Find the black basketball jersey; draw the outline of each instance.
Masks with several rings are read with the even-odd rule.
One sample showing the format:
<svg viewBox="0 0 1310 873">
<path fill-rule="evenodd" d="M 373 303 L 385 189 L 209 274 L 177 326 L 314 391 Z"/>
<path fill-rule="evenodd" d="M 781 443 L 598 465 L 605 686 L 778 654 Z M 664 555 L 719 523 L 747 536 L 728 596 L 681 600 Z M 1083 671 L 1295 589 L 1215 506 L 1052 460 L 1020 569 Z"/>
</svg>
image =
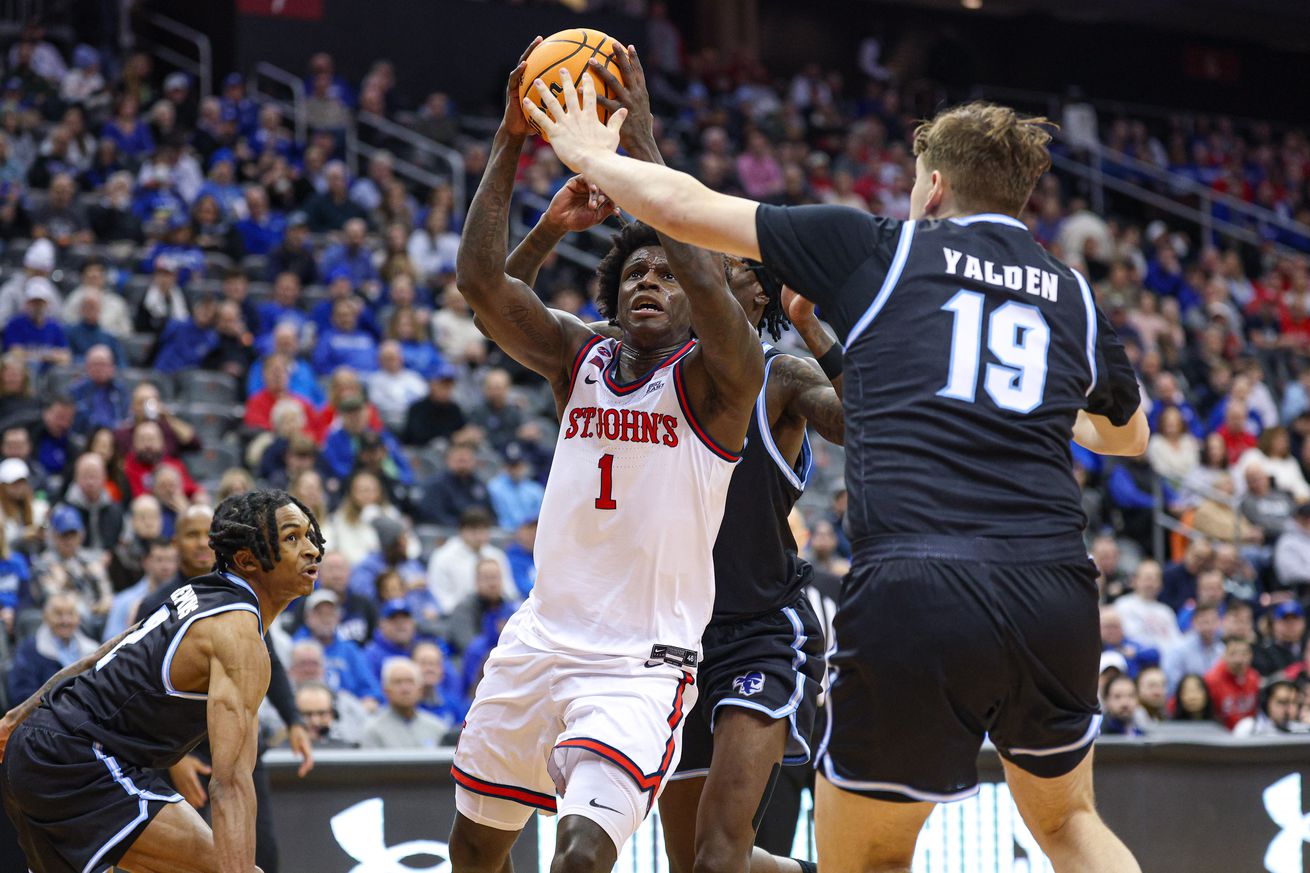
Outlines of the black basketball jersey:
<svg viewBox="0 0 1310 873">
<path fill-rule="evenodd" d="M 729 485 L 722 524 L 713 551 L 716 592 L 711 624 L 734 621 L 775 611 L 795 601 L 807 581 L 807 565 L 796 556 L 797 548 L 787 517 L 807 484 L 812 466 L 812 453 L 807 433 L 795 465 L 789 464 L 775 445 L 770 428 L 766 399 L 768 380 L 773 364 L 782 353 L 766 344 L 764 379 L 750 422 L 740 462 Z"/>
<path fill-rule="evenodd" d="M 190 626 L 198 620 L 236 609 L 253 612 L 262 625 L 258 598 L 249 584 L 235 575 L 214 573 L 194 578 L 173 592 L 171 596 L 90 670 L 70 678 L 53 688 L 42 702 L 69 733 L 103 745 L 106 751 L 125 763 L 147 768 L 165 768 L 175 763 L 207 736 L 207 694 L 176 690 L 170 680 L 171 661 Z"/>
<path fill-rule="evenodd" d="M 1056 537 L 1081 533 L 1085 523 L 1072 470 L 1070 443 L 1075 415 L 1081 408 L 1126 425 L 1140 402 L 1136 377 L 1115 333 L 1097 308 L 1086 280 L 1039 247 L 1021 221 L 992 213 L 939 221 L 896 221 L 834 206 L 759 207 L 756 225 L 763 259 L 785 282 L 821 307 L 821 314 L 845 341 L 844 394 L 849 529 L 857 554 L 872 536 L 941 535 L 960 537 Z"/>
</svg>

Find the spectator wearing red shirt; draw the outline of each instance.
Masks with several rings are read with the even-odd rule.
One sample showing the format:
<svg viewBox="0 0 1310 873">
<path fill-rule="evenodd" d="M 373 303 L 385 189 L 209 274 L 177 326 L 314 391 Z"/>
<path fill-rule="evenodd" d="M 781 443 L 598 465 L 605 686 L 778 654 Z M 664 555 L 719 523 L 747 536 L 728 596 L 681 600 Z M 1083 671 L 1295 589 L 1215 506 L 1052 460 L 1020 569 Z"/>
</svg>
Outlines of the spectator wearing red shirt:
<svg viewBox="0 0 1310 873">
<path fill-rule="evenodd" d="M 1248 423 L 1248 408 L 1245 402 L 1235 397 L 1229 397 L 1224 412 L 1224 422 L 1214 431 L 1221 436 L 1227 449 L 1230 464 L 1235 464 L 1240 456 L 1249 449 L 1257 447 L 1257 437 L 1251 433 Z"/>
<path fill-rule="evenodd" d="M 1252 667 L 1253 652 L 1250 640 L 1236 636 L 1227 636 L 1224 641 L 1224 652 L 1220 659 L 1206 674 L 1204 678 L 1212 700 L 1215 716 L 1230 732 L 1240 720 L 1258 713 L 1260 676 Z"/>
<path fill-rule="evenodd" d="M 310 423 L 316 420 L 316 411 L 310 402 L 304 397 L 289 390 L 290 370 L 289 362 L 283 357 L 277 354 L 266 357 L 263 363 L 264 387 L 250 396 L 246 402 L 244 420 L 246 425 L 263 430 L 273 430 L 272 410 L 277 401 L 288 398 L 298 401 L 305 413 L 305 420 Z"/>
<path fill-rule="evenodd" d="M 199 488 L 180 461 L 165 456 L 163 434 L 159 425 L 151 420 L 137 424 L 133 432 L 131 452 L 125 457 L 124 468 L 133 498 L 150 492 L 153 486 L 153 474 L 161 466 L 168 466 L 176 469 L 181 478 L 184 492 L 188 498 L 194 497 Z"/>
</svg>

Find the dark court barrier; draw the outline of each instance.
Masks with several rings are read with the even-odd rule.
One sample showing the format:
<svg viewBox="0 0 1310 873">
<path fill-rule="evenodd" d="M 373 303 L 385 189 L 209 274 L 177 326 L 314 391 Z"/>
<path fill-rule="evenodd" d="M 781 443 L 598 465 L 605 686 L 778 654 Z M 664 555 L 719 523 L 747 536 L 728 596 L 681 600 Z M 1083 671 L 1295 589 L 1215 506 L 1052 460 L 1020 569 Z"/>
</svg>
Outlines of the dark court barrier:
<svg viewBox="0 0 1310 873">
<path fill-rule="evenodd" d="M 1303 873 L 1310 870 L 1310 739 L 1237 740 L 1210 736 L 1154 742 L 1108 739 L 1097 742 L 1097 805 L 1112 828 L 1130 845 L 1147 873 Z M 270 752 L 266 759 L 273 782 L 277 825 L 284 873 L 448 873 L 447 841 L 454 815 L 453 784 L 449 774 L 451 749 L 416 755 L 369 752 L 321 752 L 314 772 L 304 780 L 296 778 L 294 760 L 285 752 Z M 981 791 L 975 798 L 937 808 L 920 838 L 914 873 L 1048 873 L 1052 870 L 1015 810 L 994 752 L 980 754 Z M 652 816 L 615 866 L 618 873 L 666 873 L 658 827 Z M 517 873 L 544 873 L 554 845 L 554 818 L 539 816 L 540 832 L 531 824 L 513 851 Z M 793 855 L 804 856 L 812 852 L 811 806 L 803 804 Z"/>
</svg>

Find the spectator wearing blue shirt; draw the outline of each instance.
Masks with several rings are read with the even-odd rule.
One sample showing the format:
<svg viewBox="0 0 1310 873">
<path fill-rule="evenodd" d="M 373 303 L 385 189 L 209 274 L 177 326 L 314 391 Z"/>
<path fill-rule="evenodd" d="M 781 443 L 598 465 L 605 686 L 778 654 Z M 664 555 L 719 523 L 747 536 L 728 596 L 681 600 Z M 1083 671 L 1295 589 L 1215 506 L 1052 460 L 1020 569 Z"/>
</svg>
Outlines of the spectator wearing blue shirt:
<svg viewBox="0 0 1310 873">
<path fill-rule="evenodd" d="M 299 357 L 300 347 L 298 330 L 292 323 L 287 322 L 275 328 L 267 345 L 270 349 L 269 354 L 280 355 L 290 363 L 288 390 L 306 398 L 316 407 L 322 406 L 327 398 L 310 364 Z M 263 357 L 250 366 L 247 381 L 247 397 L 254 394 L 264 388 Z"/>
<path fill-rule="evenodd" d="M 516 442 L 510 442 L 503 452 L 506 463 L 504 470 L 489 481 L 487 487 L 491 502 L 501 528 L 508 530 L 515 529 L 526 522 L 539 516 L 544 493 L 542 485 L 533 479 L 531 465 L 522 447 Z"/>
<path fill-rule="evenodd" d="M 425 641 L 417 644 L 413 649 L 412 658 L 420 673 L 422 694 L 418 708 L 452 725 L 460 725 L 467 715 L 468 703 L 462 692 L 462 683 L 457 671 L 447 669 L 446 654 L 437 643 Z"/>
<path fill-rule="evenodd" d="M 225 119 L 235 121 L 240 135 L 247 137 L 255 132 L 260 110 L 259 105 L 247 96 L 243 75 L 234 71 L 224 78 L 221 99 L 222 114 Z"/>
<path fill-rule="evenodd" d="M 315 372 L 325 377 L 338 367 L 346 366 L 363 375 L 378 370 L 378 346 L 374 337 L 359 327 L 359 315 L 360 303 L 350 298 L 344 298 L 333 301 L 331 326 L 318 337 L 312 359 Z"/>
<path fill-rule="evenodd" d="M 526 599 L 535 583 L 536 575 L 535 559 L 533 553 L 537 528 L 537 518 L 532 518 L 523 522 L 514 532 L 512 541 L 504 548 L 515 586 L 519 592 L 521 599 Z"/>
<path fill-rule="evenodd" d="M 79 321 L 65 328 L 66 337 L 69 343 L 70 352 L 74 361 L 81 360 L 95 347 L 103 346 L 109 349 L 115 363 L 119 366 L 125 366 L 127 362 L 122 344 L 118 338 L 101 326 L 101 321 L 104 299 L 102 290 L 92 287 L 85 287 L 80 290 L 76 303 Z M 124 314 L 126 317 L 126 309 L 124 304 Z"/>
<path fill-rule="evenodd" d="M 349 277 L 354 288 L 363 288 L 366 284 L 379 282 L 380 277 L 373 261 L 373 255 L 366 243 L 367 226 L 363 219 L 353 218 L 346 221 L 343 228 L 343 241 L 326 249 L 321 264 L 321 273 L 324 278 L 343 270 Z"/>
<path fill-rule="evenodd" d="M 85 375 L 69 386 L 69 393 L 76 405 L 76 415 L 73 427 L 78 434 L 87 435 L 101 427 L 112 429 L 128 417 L 131 405 L 129 392 L 124 384 L 116 378 L 115 360 L 109 348 L 104 345 L 97 345 L 88 350 L 85 363 Z"/>
<path fill-rule="evenodd" d="M 371 308 L 362 297 L 357 296 L 348 272 L 344 267 L 337 267 L 327 274 L 328 297 L 314 306 L 310 313 L 309 317 L 320 335 L 332 329 L 333 310 L 339 300 L 353 300 L 356 304 L 357 326 L 376 340 L 380 340 L 382 333 Z"/>
<path fill-rule="evenodd" d="M 1110 652 L 1116 653 L 1124 659 L 1126 666 L 1125 672 L 1135 679 L 1141 669 L 1150 666 L 1159 666 L 1161 657 L 1158 650 L 1143 645 L 1126 637 L 1118 611 L 1111 603 L 1100 607 L 1100 624 L 1103 654 Z"/>
<path fill-rule="evenodd" d="M 283 217 L 270 209 L 267 193 L 263 187 L 251 185 L 244 191 L 244 200 L 246 216 L 236 222 L 235 228 L 242 241 L 244 252 L 248 255 L 268 256 L 280 245 L 286 229 L 286 222 Z"/>
<path fill-rule="evenodd" d="M 35 360 L 47 364 L 67 364 L 72 360 L 67 337 L 59 323 L 51 319 L 51 309 L 57 305 L 59 299 L 52 283 L 46 278 L 35 276 L 27 280 L 24 289 L 24 309 L 6 324 L 3 333 L 3 340 L 6 351 L 18 348 L 23 349 L 29 360 Z"/>
<path fill-rule="evenodd" d="M 372 639 L 365 648 L 365 656 L 372 675 L 380 683 L 382 667 L 385 661 L 393 657 L 409 657 L 418 639 L 417 625 L 408 602 L 402 596 L 383 602 L 379 615 L 379 620 Z"/>
<path fill-rule="evenodd" d="M 369 428 L 370 409 L 358 394 L 347 394 L 337 405 L 339 426 L 331 431 L 324 442 L 322 459 L 333 475 L 345 480 L 357 467 L 369 469 L 379 476 L 380 482 L 390 492 L 394 491 L 396 485 L 408 486 L 414 483 L 413 472 L 398 442 L 387 432 L 378 433 Z M 392 502 L 404 503 L 397 499 L 401 495 L 389 492 Z"/>
<path fill-rule="evenodd" d="M 72 460 L 79 450 L 73 429 L 77 409 L 72 399 L 65 395 L 57 395 L 49 399 L 39 422 L 30 432 L 33 454 L 39 471 L 51 476 L 56 476 L 69 467 Z"/>
<path fill-rule="evenodd" d="M 1153 406 L 1147 419 L 1152 433 L 1157 432 L 1159 419 L 1165 409 L 1171 407 L 1177 408 L 1187 429 L 1198 439 L 1203 439 L 1206 432 L 1204 424 L 1195 409 L 1187 400 L 1187 396 L 1178 386 L 1177 379 L 1172 372 L 1163 369 L 1154 379 Z"/>
<path fill-rule="evenodd" d="M 202 197 L 212 196 L 223 210 L 225 220 L 234 221 L 245 214 L 245 200 L 241 186 L 235 180 L 235 155 L 228 149 L 219 149 L 211 156 L 207 181 L 201 185 L 193 202 L 199 201 Z"/>
<path fill-rule="evenodd" d="M 164 328 L 154 360 L 154 366 L 159 372 L 173 373 L 188 369 L 199 368 L 202 360 L 219 345 L 219 336 L 216 329 L 218 308 L 216 296 L 205 293 L 194 305 L 191 318 L 185 321 L 172 320 Z"/>
<path fill-rule="evenodd" d="M 404 586 L 408 590 L 416 584 L 426 585 L 426 569 L 422 563 L 408 557 L 409 537 L 404 525 L 400 521 L 385 515 L 380 515 L 372 520 L 372 525 L 378 536 L 380 550 L 369 554 L 355 564 L 350 573 L 348 585 L 351 593 L 369 597 L 374 596 L 377 589 L 377 579 L 385 572 L 393 571 L 398 573 Z"/>
<path fill-rule="evenodd" d="M 341 613 L 339 599 L 335 592 L 326 588 L 318 588 L 307 597 L 303 616 L 304 624 L 293 639 L 314 639 L 324 648 L 325 682 L 334 691 L 344 690 L 361 699 L 382 700 L 380 685 L 371 670 L 363 651 L 356 642 L 342 637 L 339 632 Z"/>
<path fill-rule="evenodd" d="M 1151 546 L 1155 501 L 1153 490 L 1156 477 L 1145 455 L 1134 458 L 1117 458 L 1107 478 L 1107 487 L 1112 504 L 1119 509 L 1123 519 L 1122 533 L 1140 544 L 1148 552 Z M 1165 507 L 1173 505 L 1176 495 L 1166 481 L 1160 481 Z"/>
<path fill-rule="evenodd" d="M 30 602 L 31 598 L 30 584 L 31 580 L 30 566 L 24 553 L 10 547 L 2 525 L 0 525 L 0 629 L 8 634 L 13 635 L 15 618 L 21 602 Z"/>
<path fill-rule="evenodd" d="M 105 122 L 101 130 L 101 137 L 110 139 L 116 144 L 119 154 L 134 161 L 142 159 L 155 151 L 155 144 L 149 126 L 139 118 L 139 100 L 128 92 L 117 98 L 114 109 L 114 117 Z"/>
</svg>

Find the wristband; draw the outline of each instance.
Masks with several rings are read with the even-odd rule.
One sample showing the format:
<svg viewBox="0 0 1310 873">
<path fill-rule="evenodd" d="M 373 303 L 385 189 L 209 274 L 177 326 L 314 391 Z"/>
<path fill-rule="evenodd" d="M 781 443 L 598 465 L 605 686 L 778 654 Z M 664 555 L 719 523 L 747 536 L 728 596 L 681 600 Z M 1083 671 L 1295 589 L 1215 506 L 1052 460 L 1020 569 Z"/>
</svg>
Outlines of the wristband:
<svg viewBox="0 0 1310 873">
<path fill-rule="evenodd" d="M 820 367 L 831 382 L 841 376 L 843 371 L 843 359 L 844 349 L 840 342 L 835 341 L 826 353 L 816 359 Z"/>
</svg>

